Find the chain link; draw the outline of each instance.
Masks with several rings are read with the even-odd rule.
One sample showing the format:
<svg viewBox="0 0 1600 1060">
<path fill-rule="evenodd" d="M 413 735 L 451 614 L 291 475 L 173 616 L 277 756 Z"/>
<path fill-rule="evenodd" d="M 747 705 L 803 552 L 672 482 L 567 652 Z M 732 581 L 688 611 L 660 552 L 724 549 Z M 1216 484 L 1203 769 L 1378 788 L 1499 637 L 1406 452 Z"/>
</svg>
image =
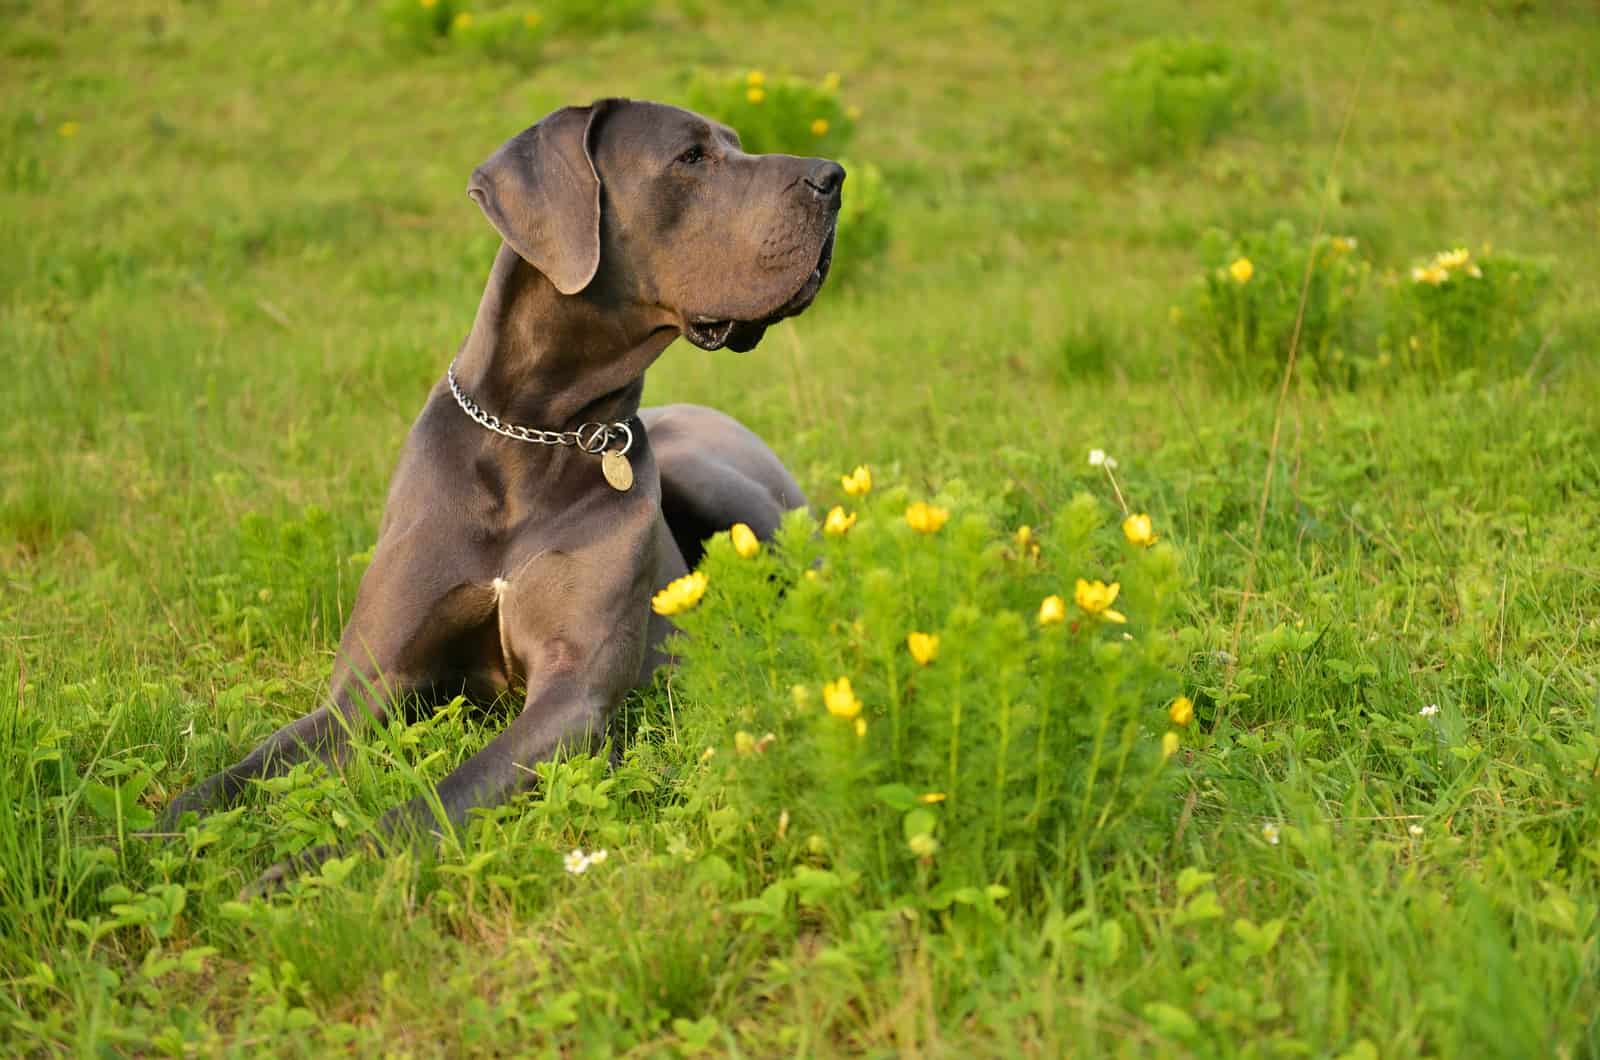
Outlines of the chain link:
<svg viewBox="0 0 1600 1060">
<path fill-rule="evenodd" d="M 620 454 L 625 456 L 632 446 L 633 434 L 631 427 L 622 421 L 613 423 L 585 422 L 572 431 L 553 431 L 502 422 L 498 417 L 485 411 L 466 395 L 457 382 L 453 360 L 447 372 L 447 379 L 451 391 L 461 409 L 474 421 L 492 432 L 523 442 L 553 446 L 571 446 L 590 454 L 598 454 L 607 450 L 614 440 L 623 439 Z"/>
</svg>

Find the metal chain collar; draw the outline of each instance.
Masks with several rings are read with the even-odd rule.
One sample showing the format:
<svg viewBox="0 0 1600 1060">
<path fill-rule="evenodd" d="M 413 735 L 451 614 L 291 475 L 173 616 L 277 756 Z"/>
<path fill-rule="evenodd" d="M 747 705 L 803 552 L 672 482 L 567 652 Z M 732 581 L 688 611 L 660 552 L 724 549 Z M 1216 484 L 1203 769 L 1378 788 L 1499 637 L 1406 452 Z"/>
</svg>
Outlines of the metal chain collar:
<svg viewBox="0 0 1600 1060">
<path fill-rule="evenodd" d="M 621 440 L 619 455 L 626 455 L 631 448 L 634 433 L 625 422 L 603 423 L 588 421 L 571 431 L 552 431 L 501 422 L 498 417 L 485 411 L 466 395 L 457 382 L 453 360 L 447 373 L 449 387 L 459 406 L 474 421 L 492 432 L 523 442 L 555 446 L 573 446 L 586 453 L 595 454 L 605 453 L 614 441 Z"/>
</svg>

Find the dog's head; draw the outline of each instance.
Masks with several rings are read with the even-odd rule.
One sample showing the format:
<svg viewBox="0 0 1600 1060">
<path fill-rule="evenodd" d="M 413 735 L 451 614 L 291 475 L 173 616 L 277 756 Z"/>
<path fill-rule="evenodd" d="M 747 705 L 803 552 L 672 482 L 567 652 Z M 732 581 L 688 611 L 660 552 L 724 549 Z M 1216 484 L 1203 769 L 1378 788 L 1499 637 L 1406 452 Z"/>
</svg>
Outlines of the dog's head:
<svg viewBox="0 0 1600 1060">
<path fill-rule="evenodd" d="M 609 98 L 587 107 L 562 108 L 513 138 L 474 172 L 468 191 L 506 242 L 566 296 L 593 290 L 662 313 L 662 320 L 703 349 L 751 350 L 771 323 L 804 310 L 816 296 L 830 268 L 844 169 L 824 159 L 744 154 L 735 131 L 689 111 L 654 103 Z"/>
</svg>

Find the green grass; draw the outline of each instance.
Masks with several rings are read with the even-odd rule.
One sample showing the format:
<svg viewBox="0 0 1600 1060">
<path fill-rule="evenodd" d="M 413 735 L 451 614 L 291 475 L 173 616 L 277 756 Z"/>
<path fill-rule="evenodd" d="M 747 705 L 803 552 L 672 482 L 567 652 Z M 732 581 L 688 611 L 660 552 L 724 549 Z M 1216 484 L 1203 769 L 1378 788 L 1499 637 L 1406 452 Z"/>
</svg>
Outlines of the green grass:
<svg viewBox="0 0 1600 1060">
<path fill-rule="evenodd" d="M 9 1053 L 638 1053 L 1038 1055 L 1600 1056 L 1600 407 L 1599 16 L 1583 4 L 1049 4 L 991 11 L 934 5 L 684 4 L 589 38 L 551 32 L 532 71 L 457 50 L 394 51 L 369 4 L 0 3 L 0 664 L 0 1048 Z M 709 733 L 741 705 L 660 687 L 629 702 L 630 752 L 615 773 L 584 759 L 552 768 L 541 793 L 486 817 L 441 857 L 342 862 L 294 896 L 239 904 L 236 891 L 278 856 L 358 829 L 483 744 L 495 723 L 456 715 L 368 735 L 344 778 L 306 769 L 171 844 L 131 836 L 153 809 L 315 702 L 409 421 L 468 326 L 497 240 L 463 193 L 469 171 L 507 137 L 556 106 L 612 94 L 680 100 L 695 68 L 843 75 L 842 99 L 863 108 L 851 153 L 882 168 L 891 243 L 747 356 L 673 347 L 651 373 L 647 397 L 718 405 L 767 437 L 821 504 L 840 499 L 836 477 L 860 462 L 919 496 L 964 486 L 1002 501 L 1007 523 L 1043 523 L 1081 489 L 1113 502 L 1087 450 L 1114 453 L 1122 489 L 1184 557 L 1182 685 L 1199 705 L 1160 824 L 1008 905 L 907 916 L 848 889 L 765 920 L 744 910 L 777 878 L 728 805 L 687 782 Z M 1198 273 L 1205 230 L 1313 229 L 1319 215 L 1383 270 L 1484 242 L 1550 267 L 1546 352 L 1525 372 L 1389 379 L 1348 393 L 1290 386 L 1276 462 L 1268 463 L 1276 393 L 1221 386 L 1198 368 L 1169 317 Z M 1181 156 L 1134 163 L 1104 140 L 1108 79 L 1156 34 L 1231 40 L 1271 58 L 1277 94 Z M 606 865 L 568 877 L 560 857 L 576 845 L 610 851 Z"/>
</svg>

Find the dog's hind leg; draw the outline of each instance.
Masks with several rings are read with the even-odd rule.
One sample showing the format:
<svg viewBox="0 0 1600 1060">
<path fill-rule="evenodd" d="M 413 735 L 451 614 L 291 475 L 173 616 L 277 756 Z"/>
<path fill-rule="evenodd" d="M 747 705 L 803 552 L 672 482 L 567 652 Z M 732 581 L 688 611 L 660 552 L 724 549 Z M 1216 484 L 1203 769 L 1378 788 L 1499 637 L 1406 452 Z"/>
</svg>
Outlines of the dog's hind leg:
<svg viewBox="0 0 1600 1060">
<path fill-rule="evenodd" d="M 662 511 L 687 567 L 693 568 L 702 556 L 704 539 L 739 522 L 747 523 L 762 541 L 772 538 L 786 512 L 806 505 L 806 499 L 795 479 L 761 438 L 734 419 L 714 409 L 692 405 L 673 405 L 644 409 L 640 413 L 659 463 L 662 492 Z"/>
</svg>

